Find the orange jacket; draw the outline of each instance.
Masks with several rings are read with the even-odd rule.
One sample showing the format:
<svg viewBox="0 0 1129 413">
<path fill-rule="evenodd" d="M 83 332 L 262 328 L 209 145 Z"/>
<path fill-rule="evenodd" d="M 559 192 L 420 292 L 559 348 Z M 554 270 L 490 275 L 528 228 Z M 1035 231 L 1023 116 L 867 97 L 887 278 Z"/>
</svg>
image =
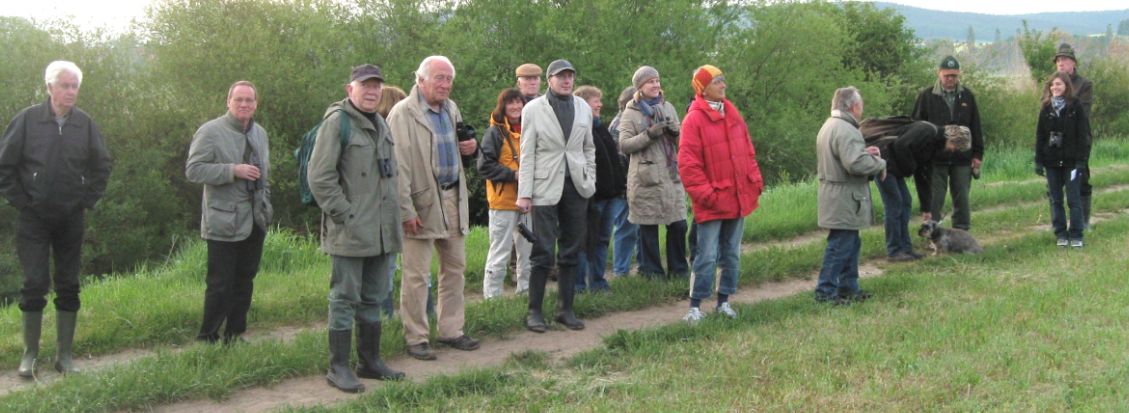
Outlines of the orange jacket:
<svg viewBox="0 0 1129 413">
<path fill-rule="evenodd" d="M 517 188 L 517 171 L 519 166 L 520 130 L 520 124 L 512 127 L 506 119 L 500 125 L 491 119 L 489 128 L 482 140 L 477 164 L 480 175 L 486 180 L 489 209 L 500 210 L 516 210 Z"/>
</svg>

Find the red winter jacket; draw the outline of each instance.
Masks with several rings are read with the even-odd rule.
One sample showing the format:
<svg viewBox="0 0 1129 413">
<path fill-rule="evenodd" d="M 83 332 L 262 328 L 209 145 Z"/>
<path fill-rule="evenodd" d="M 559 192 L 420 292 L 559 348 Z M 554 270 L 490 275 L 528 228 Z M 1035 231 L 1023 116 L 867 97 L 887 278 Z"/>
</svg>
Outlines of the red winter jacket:
<svg viewBox="0 0 1129 413">
<path fill-rule="evenodd" d="M 699 223 L 721 219 L 736 219 L 747 215 L 757 208 L 759 196 L 763 188 L 763 181 L 746 123 L 730 100 L 724 100 L 724 115 L 710 107 L 708 102 L 699 94 L 695 99 L 682 123 L 680 146 L 678 156 L 678 167 L 682 183 L 691 199 L 695 221 Z"/>
</svg>

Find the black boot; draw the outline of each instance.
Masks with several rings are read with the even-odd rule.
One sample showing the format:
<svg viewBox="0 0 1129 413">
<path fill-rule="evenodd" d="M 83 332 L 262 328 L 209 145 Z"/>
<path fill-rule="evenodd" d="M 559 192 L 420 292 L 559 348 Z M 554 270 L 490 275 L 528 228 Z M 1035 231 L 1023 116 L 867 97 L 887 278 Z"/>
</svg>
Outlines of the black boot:
<svg viewBox="0 0 1129 413">
<path fill-rule="evenodd" d="M 364 391 L 364 386 L 359 381 L 354 373 L 349 367 L 349 360 L 352 337 L 352 330 L 329 330 L 328 337 L 329 341 L 330 363 L 329 370 L 326 377 L 327 381 L 330 385 L 348 393 L 358 393 Z"/>
<path fill-rule="evenodd" d="M 525 327 L 529 330 L 538 333 L 544 333 L 547 329 L 547 327 L 543 316 L 541 310 L 529 309 L 525 321 Z"/>
<path fill-rule="evenodd" d="M 1082 205 L 1083 219 L 1083 230 L 1089 230 L 1090 226 L 1091 211 L 1092 199 L 1092 195 L 1081 196 Z"/>
<path fill-rule="evenodd" d="M 571 330 L 581 330 L 585 328 L 583 322 L 578 319 L 573 312 L 572 307 L 575 295 L 575 289 L 574 281 L 576 273 L 576 266 L 561 266 L 558 281 L 558 291 L 560 311 L 555 320 Z"/>
<path fill-rule="evenodd" d="M 23 335 L 25 347 L 18 370 L 18 375 L 23 378 L 28 379 L 34 378 L 35 374 L 41 334 L 42 320 L 42 311 L 26 311 L 22 313 L 23 317 Z"/>
<path fill-rule="evenodd" d="M 357 351 L 359 362 L 356 368 L 356 373 L 358 377 L 381 380 L 402 380 L 405 376 L 403 372 L 394 370 L 386 366 L 380 355 L 380 343 L 382 331 L 382 326 L 380 322 L 372 323 L 365 323 L 357 321 Z"/>
<path fill-rule="evenodd" d="M 57 318 L 56 322 L 57 332 L 57 351 L 55 367 L 56 371 L 65 375 L 80 372 L 74 365 L 72 358 L 72 349 L 77 317 L 77 312 L 57 311 Z"/>
</svg>

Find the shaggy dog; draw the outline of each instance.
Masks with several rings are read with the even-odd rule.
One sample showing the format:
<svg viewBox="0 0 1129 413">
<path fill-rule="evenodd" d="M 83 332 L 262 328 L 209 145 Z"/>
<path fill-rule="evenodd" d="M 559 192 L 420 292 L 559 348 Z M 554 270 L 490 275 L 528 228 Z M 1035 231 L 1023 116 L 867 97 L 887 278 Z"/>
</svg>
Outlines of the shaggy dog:
<svg viewBox="0 0 1129 413">
<path fill-rule="evenodd" d="M 942 252 L 953 253 L 967 253 L 974 254 L 983 252 L 982 248 L 973 236 L 968 232 L 960 229 L 952 228 L 943 228 L 940 222 L 930 220 L 923 223 L 917 234 L 928 240 L 934 256 L 938 255 Z"/>
</svg>

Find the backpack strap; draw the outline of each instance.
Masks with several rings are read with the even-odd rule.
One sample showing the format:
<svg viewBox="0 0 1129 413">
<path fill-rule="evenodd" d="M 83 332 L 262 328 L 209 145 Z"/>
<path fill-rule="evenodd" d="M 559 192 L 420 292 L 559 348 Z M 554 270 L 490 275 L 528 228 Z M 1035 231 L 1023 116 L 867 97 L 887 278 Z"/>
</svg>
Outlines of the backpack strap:
<svg viewBox="0 0 1129 413">
<path fill-rule="evenodd" d="M 348 114 L 342 109 L 336 109 L 335 112 L 339 112 L 341 114 L 340 119 L 339 131 L 340 151 L 339 157 L 345 153 L 345 150 L 349 142 L 349 138 L 351 125 Z"/>
</svg>

